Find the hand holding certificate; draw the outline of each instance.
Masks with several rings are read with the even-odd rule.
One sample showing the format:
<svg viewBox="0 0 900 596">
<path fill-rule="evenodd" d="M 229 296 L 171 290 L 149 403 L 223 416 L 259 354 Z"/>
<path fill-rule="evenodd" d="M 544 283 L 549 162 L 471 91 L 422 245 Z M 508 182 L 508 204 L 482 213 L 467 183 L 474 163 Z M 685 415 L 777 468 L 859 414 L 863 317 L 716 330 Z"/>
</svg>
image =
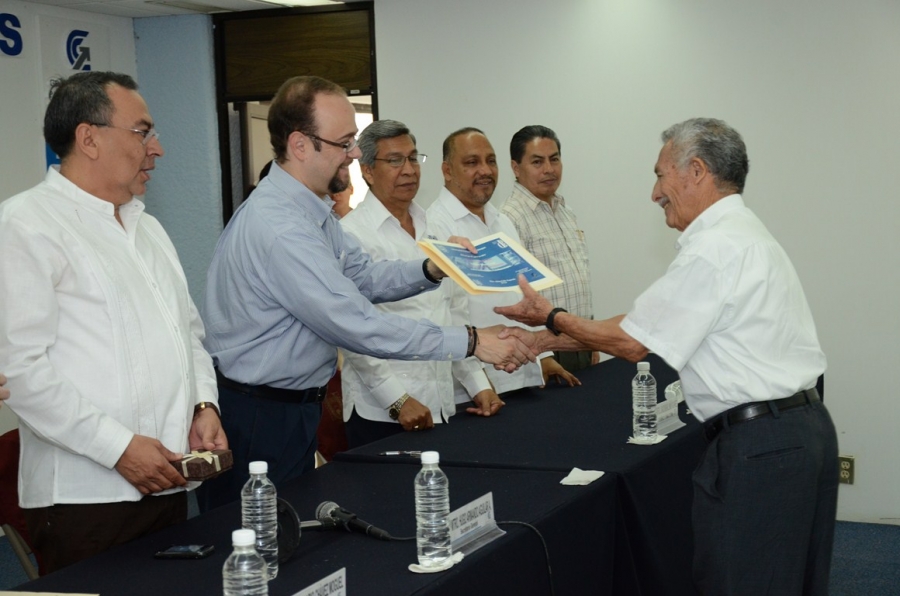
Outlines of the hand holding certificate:
<svg viewBox="0 0 900 596">
<path fill-rule="evenodd" d="M 518 285 L 518 276 L 522 274 L 534 290 L 541 290 L 562 283 L 561 279 L 517 242 L 503 233 L 496 233 L 472 242 L 478 251 L 477 256 L 459 244 L 429 240 L 418 241 L 418 245 L 440 269 L 471 294 L 482 294 L 494 292 L 521 291 Z"/>
</svg>

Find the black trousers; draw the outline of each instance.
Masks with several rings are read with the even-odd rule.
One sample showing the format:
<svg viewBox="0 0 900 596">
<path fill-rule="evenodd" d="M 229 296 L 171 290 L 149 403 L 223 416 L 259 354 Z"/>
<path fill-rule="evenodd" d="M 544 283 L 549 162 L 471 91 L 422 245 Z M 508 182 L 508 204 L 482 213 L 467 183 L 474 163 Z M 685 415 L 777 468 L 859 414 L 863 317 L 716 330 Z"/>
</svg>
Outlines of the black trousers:
<svg viewBox="0 0 900 596">
<path fill-rule="evenodd" d="M 724 428 L 709 444 L 693 476 L 694 489 L 693 520 L 695 549 L 693 571 L 696 585 L 703 596 L 819 596 L 827 594 L 834 534 L 838 487 L 838 452 L 835 428 L 823 403 L 816 402 Z"/>
<path fill-rule="evenodd" d="M 116 545 L 124 543 L 181 522 L 187 520 L 187 491 L 180 491 L 169 495 L 159 496 L 148 495 L 136 502 L 117 502 L 93 504 L 59 504 L 41 508 L 23 509 L 24 515 L 33 547 L 42 556 L 42 571 L 49 573 L 105 551 Z"/>
<path fill-rule="evenodd" d="M 198 506 L 202 512 L 241 498 L 240 491 L 249 478 L 249 462 L 254 461 L 266 461 L 268 465 L 268 477 L 277 487 L 315 468 L 315 453 L 317 446 L 316 432 L 321 416 L 321 403 L 297 404 L 280 402 L 246 395 L 219 385 L 219 401 L 222 413 L 222 422 L 235 462 L 232 470 L 202 484 L 197 490 Z"/>
</svg>

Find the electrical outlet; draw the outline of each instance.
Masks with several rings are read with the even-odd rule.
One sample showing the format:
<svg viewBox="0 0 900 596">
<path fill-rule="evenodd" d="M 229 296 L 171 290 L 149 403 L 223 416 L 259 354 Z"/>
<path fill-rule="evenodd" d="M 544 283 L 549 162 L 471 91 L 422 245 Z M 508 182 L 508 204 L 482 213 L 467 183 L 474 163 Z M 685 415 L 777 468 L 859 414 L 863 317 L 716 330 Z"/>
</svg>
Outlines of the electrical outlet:
<svg viewBox="0 0 900 596">
<path fill-rule="evenodd" d="M 855 456 L 839 456 L 839 467 L 840 465 L 839 479 L 840 483 L 853 484 L 855 475 Z"/>
</svg>

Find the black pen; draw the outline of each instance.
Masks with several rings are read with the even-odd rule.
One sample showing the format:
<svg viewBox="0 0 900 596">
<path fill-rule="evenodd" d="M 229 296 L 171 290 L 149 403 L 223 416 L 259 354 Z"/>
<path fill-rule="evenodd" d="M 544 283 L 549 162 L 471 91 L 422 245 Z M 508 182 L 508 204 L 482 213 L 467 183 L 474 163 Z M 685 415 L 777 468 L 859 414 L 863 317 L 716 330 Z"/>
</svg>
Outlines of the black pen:
<svg viewBox="0 0 900 596">
<path fill-rule="evenodd" d="M 381 452 L 377 455 L 382 456 L 403 456 L 420 457 L 422 452 L 420 451 L 388 451 L 384 452 Z"/>
</svg>

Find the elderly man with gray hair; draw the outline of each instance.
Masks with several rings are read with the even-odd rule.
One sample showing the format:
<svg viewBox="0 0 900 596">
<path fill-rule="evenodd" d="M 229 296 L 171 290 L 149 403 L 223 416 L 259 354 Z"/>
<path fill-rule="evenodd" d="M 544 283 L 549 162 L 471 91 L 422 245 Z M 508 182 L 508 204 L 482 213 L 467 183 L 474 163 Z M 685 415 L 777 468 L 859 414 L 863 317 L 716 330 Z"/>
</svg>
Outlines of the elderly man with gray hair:
<svg viewBox="0 0 900 596">
<path fill-rule="evenodd" d="M 496 310 L 509 317 L 532 325 L 547 322 L 548 329 L 537 336 L 539 349 L 596 349 L 638 362 L 651 350 L 679 372 L 685 398 L 693 414 L 704 423 L 708 445 L 693 476 L 694 579 L 701 593 L 721 595 L 796 594 L 827 594 L 838 490 L 837 440 L 834 425 L 814 386 L 826 366 L 809 306 L 791 260 L 759 219 L 745 206 L 742 194 L 749 164 L 744 141 L 734 129 L 718 119 L 693 119 L 674 125 L 663 133 L 651 200 L 664 209 L 667 225 L 682 232 L 677 244 L 678 254 L 666 273 L 638 298 L 629 314 L 593 322 L 558 310 L 520 279 L 525 298 L 517 305 Z"/>
<path fill-rule="evenodd" d="M 469 412 L 485 416 L 496 413 L 503 403 L 493 390 L 481 365 L 474 359 L 459 361 L 411 361 L 385 359 L 344 351 L 345 358 L 342 373 L 342 389 L 348 442 L 352 448 L 398 432 L 432 428 L 435 423 L 447 422 L 455 412 L 453 381 L 456 377 L 476 404 Z M 344 230 L 354 236 L 374 261 L 414 259 L 422 255 L 416 241 L 434 235 L 429 233 L 424 210 L 413 201 L 418 191 L 422 164 L 427 156 L 418 152 L 415 137 L 404 123 L 393 120 L 382 120 L 371 123 L 359 136 L 360 168 L 369 190 L 364 202 L 340 221 Z M 436 291 L 376 305 L 379 310 L 413 319 L 427 318 L 440 325 L 451 325 L 451 308 L 465 313 L 465 301 L 458 298 L 451 303 L 450 287 L 443 287 Z"/>
</svg>

